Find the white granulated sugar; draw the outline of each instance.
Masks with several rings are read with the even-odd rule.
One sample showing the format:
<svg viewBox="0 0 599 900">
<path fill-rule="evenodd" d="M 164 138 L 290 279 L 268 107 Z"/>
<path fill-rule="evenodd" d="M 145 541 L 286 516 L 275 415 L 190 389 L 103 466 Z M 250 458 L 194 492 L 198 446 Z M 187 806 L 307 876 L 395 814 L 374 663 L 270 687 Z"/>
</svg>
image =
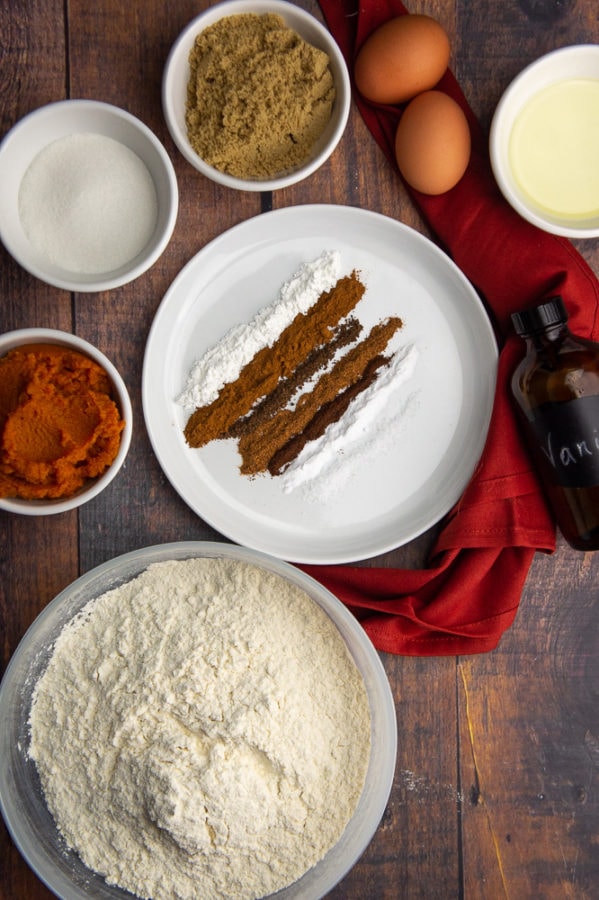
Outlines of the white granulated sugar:
<svg viewBox="0 0 599 900">
<path fill-rule="evenodd" d="M 396 351 L 391 361 L 379 374 L 373 383 L 356 397 L 339 420 L 330 424 L 321 437 L 308 443 L 277 479 L 285 493 L 307 485 L 310 493 L 316 488 L 318 499 L 322 500 L 324 489 L 328 498 L 343 486 L 351 475 L 352 469 L 351 463 L 357 461 L 363 464 L 364 460 L 372 457 L 373 451 L 382 452 L 386 443 L 393 445 L 395 429 L 407 413 L 407 408 L 403 409 L 400 415 L 396 412 L 393 418 L 393 430 L 384 420 L 384 412 L 391 396 L 413 376 L 419 356 L 417 346 L 410 344 Z"/>
<path fill-rule="evenodd" d="M 276 300 L 260 309 L 250 321 L 233 327 L 192 366 L 185 388 L 176 401 L 182 406 L 193 409 L 213 402 L 224 385 L 235 380 L 244 366 L 263 348 L 272 344 L 299 313 L 305 313 L 325 291 L 331 290 L 340 277 L 340 253 L 336 251 L 324 251 L 316 260 L 303 264 L 293 276 L 282 287 Z"/>
<path fill-rule="evenodd" d="M 94 600 L 60 633 L 47 669 L 36 687 L 30 720 L 31 738 L 29 753 L 37 765 L 47 803 L 61 833 L 91 869 L 142 898 L 190 900 L 263 897 L 295 881 L 336 843 L 359 801 L 370 754 L 370 715 L 364 683 L 332 621 L 304 592 L 278 576 L 238 560 L 194 559 L 156 563 L 136 578 Z"/>
<path fill-rule="evenodd" d="M 143 161 L 130 149 L 116 140 L 100 134 L 90 133 L 75 133 L 53 141 L 37 154 L 23 176 L 19 192 L 19 213 L 24 232 L 35 249 L 50 262 L 71 272 L 90 275 L 110 272 L 131 261 L 147 244 L 153 233 L 157 218 L 157 197 L 153 180 Z"/>
</svg>

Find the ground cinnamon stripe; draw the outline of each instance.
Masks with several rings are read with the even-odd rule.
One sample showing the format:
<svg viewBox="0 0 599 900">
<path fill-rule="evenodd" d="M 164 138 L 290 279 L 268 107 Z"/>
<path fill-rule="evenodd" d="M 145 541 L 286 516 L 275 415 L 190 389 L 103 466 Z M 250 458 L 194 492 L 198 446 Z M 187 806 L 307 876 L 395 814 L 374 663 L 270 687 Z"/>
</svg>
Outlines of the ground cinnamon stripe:
<svg viewBox="0 0 599 900">
<path fill-rule="evenodd" d="M 330 341 L 339 322 L 352 311 L 364 294 L 365 288 L 355 271 L 348 276 L 341 278 L 331 290 L 324 293 L 306 314 L 300 313 L 284 331 L 271 347 L 266 347 L 259 351 L 242 370 L 238 378 L 223 387 L 213 402 L 195 410 L 188 420 L 184 432 L 187 443 L 194 448 L 202 447 L 214 439 L 226 437 L 229 430 L 236 421 L 247 414 L 257 401 L 274 390 L 281 379 L 289 376 L 314 348 Z"/>
<path fill-rule="evenodd" d="M 276 476 L 280 474 L 288 464 L 297 458 L 306 444 L 319 438 L 324 434 L 328 426 L 340 420 L 356 397 L 365 390 L 376 380 L 380 369 L 388 365 L 392 358 L 380 355 L 370 360 L 362 377 L 343 391 L 334 399 L 319 409 L 313 418 L 302 432 L 292 438 L 279 450 L 275 453 L 268 465 L 268 470 L 271 475 Z"/>
<path fill-rule="evenodd" d="M 247 416 L 237 421 L 228 432 L 228 436 L 238 438 L 264 423 L 290 402 L 295 394 L 318 372 L 324 369 L 339 351 L 357 339 L 362 331 L 362 324 L 356 319 L 351 317 L 336 329 L 334 339 L 322 346 L 314 349 L 303 363 L 299 365 L 291 376 L 279 383 L 275 389 L 255 406 Z"/>
<path fill-rule="evenodd" d="M 240 439 L 238 447 L 242 458 L 240 473 L 250 475 L 266 471 L 271 460 L 277 451 L 296 435 L 300 434 L 312 419 L 320 407 L 332 401 L 338 394 L 363 376 L 370 360 L 384 351 L 390 339 L 402 325 L 401 318 L 393 317 L 374 326 L 368 336 L 346 353 L 329 372 L 324 373 L 311 392 L 303 394 L 293 410 L 283 409 L 273 418 Z"/>
</svg>

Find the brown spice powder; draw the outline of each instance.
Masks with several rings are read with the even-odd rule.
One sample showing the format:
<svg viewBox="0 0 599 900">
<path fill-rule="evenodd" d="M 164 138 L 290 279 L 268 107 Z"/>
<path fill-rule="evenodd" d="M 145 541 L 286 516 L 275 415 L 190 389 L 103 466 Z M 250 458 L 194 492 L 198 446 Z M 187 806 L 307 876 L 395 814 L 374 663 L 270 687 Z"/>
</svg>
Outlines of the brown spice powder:
<svg viewBox="0 0 599 900">
<path fill-rule="evenodd" d="M 335 98 L 335 88 L 327 54 L 307 43 L 276 14 L 240 14 L 224 17 L 198 35 L 189 57 L 190 73 L 187 90 L 186 123 L 188 137 L 193 148 L 204 161 L 218 170 L 241 178 L 264 179 L 291 170 L 304 162 L 329 123 Z"/>
<path fill-rule="evenodd" d="M 334 339 L 322 346 L 315 348 L 287 379 L 281 381 L 277 387 L 254 407 L 247 416 L 237 421 L 228 432 L 228 436 L 238 438 L 264 423 L 290 402 L 295 394 L 319 371 L 323 370 L 336 354 L 340 350 L 356 340 L 363 329 L 358 319 L 351 317 L 336 329 Z"/>
<path fill-rule="evenodd" d="M 216 439 L 225 437 L 237 420 L 247 415 L 256 402 L 276 389 L 281 379 L 289 377 L 306 358 L 314 348 L 326 344 L 334 337 L 335 329 L 339 322 L 352 311 L 364 294 L 365 289 L 354 270 L 349 276 L 342 277 L 331 290 L 323 293 L 317 302 L 305 313 L 300 313 L 272 345 L 257 352 L 250 362 L 244 367 L 236 380 L 225 385 L 212 403 L 196 409 L 187 422 L 184 433 L 187 442 L 191 447 L 199 448 Z"/>
<path fill-rule="evenodd" d="M 362 378 L 372 358 L 382 353 L 392 336 L 402 325 L 401 318 L 393 317 L 374 326 L 368 336 L 342 356 L 331 370 L 323 375 L 310 393 L 302 395 L 294 409 L 283 409 L 273 418 L 240 439 L 238 446 L 242 459 L 241 474 L 254 475 L 267 470 L 270 462 L 277 452 L 295 436 L 301 434 L 321 408 L 335 399 L 341 391 Z"/>
<path fill-rule="evenodd" d="M 369 361 L 361 378 L 341 392 L 338 396 L 318 410 L 312 419 L 301 433 L 293 437 L 274 454 L 268 465 L 268 470 L 271 475 L 276 476 L 282 473 L 286 466 L 296 458 L 307 444 L 321 437 L 329 425 L 340 420 L 356 397 L 370 386 L 377 379 L 380 369 L 390 364 L 392 358 L 380 354 Z"/>
</svg>

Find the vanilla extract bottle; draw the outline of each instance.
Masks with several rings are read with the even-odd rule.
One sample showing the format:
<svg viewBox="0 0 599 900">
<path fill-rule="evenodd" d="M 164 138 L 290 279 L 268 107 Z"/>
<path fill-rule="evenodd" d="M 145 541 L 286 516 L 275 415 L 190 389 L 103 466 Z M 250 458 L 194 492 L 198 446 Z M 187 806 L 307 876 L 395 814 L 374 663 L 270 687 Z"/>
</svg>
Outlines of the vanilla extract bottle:
<svg viewBox="0 0 599 900">
<path fill-rule="evenodd" d="M 559 529 L 572 547 L 579 550 L 599 550 L 599 344 L 573 334 L 568 327 L 568 315 L 562 297 L 555 296 L 538 306 L 515 313 L 511 317 L 515 331 L 526 341 L 527 349 L 526 355 L 513 374 L 511 388 L 521 414 L 531 451 Z"/>
</svg>

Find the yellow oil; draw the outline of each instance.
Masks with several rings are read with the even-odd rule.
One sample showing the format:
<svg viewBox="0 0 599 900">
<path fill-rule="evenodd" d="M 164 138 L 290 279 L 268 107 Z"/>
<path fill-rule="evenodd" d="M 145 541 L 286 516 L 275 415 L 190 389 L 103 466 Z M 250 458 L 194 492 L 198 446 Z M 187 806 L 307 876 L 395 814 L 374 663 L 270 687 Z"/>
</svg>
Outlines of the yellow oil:
<svg viewBox="0 0 599 900">
<path fill-rule="evenodd" d="M 599 79 L 582 78 L 560 81 L 543 89 L 526 104 L 516 118 L 510 138 L 509 149 L 509 161 L 515 179 L 523 192 L 538 209 L 563 219 L 582 220 L 599 216 Z"/>
</svg>

